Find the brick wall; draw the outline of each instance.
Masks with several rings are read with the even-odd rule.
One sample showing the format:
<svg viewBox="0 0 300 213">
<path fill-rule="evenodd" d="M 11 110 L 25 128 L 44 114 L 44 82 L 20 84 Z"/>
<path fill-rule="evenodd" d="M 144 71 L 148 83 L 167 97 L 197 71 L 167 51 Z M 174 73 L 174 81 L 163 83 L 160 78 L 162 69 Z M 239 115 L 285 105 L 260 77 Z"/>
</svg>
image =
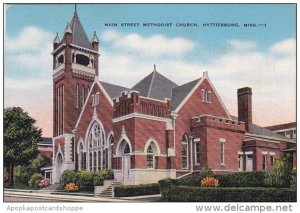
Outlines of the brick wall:
<svg viewBox="0 0 300 213">
<path fill-rule="evenodd" d="M 175 135 L 176 141 L 176 159 L 174 159 L 174 162 L 176 169 L 181 169 L 182 165 L 181 160 L 181 141 L 182 137 L 185 133 L 189 135 L 193 135 L 190 130 L 191 126 L 190 119 L 195 116 L 205 115 L 206 114 L 221 117 L 228 118 L 227 114 L 221 103 L 218 99 L 216 94 L 213 91 L 212 87 L 206 79 L 205 79 L 194 92 L 189 99 L 178 112 L 178 116 L 176 119 L 176 131 Z M 206 89 L 212 92 L 212 103 L 208 103 L 202 102 L 202 89 Z M 205 163 L 205 153 L 203 159 Z M 191 166 L 190 157 L 189 159 L 189 163 Z M 206 133 L 201 133 L 204 134 Z"/>
<path fill-rule="evenodd" d="M 88 127 L 91 122 L 92 122 L 94 113 L 94 108 L 96 108 L 96 112 L 97 116 L 102 123 L 105 131 L 105 140 L 107 139 L 108 135 L 113 128 L 112 123 L 113 110 L 112 106 L 109 101 L 101 90 L 97 83 L 96 83 L 92 89 L 91 95 L 96 93 L 99 92 L 99 104 L 94 107 L 92 105 L 92 96 L 88 97 L 88 101 L 86 106 L 83 110 L 83 113 L 77 127 L 75 137 L 75 146 L 77 150 L 77 146 L 78 142 L 79 141 L 81 137 L 85 142 L 85 138 L 88 131 Z"/>
</svg>

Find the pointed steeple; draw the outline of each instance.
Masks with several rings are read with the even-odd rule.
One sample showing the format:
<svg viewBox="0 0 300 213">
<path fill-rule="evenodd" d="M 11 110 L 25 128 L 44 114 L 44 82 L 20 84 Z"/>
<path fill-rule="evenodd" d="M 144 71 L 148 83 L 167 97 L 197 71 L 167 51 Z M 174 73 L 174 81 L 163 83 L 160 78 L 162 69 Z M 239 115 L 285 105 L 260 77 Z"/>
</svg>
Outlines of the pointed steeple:
<svg viewBox="0 0 300 213">
<path fill-rule="evenodd" d="M 60 39 L 58 35 L 58 33 L 56 33 L 56 35 L 53 41 L 53 44 L 57 44 L 60 43 Z"/>
<path fill-rule="evenodd" d="M 72 33 L 72 31 L 71 27 L 69 23 L 67 23 L 67 25 L 65 29 L 65 33 Z"/>
<path fill-rule="evenodd" d="M 94 34 L 91 41 L 93 44 L 94 42 L 99 43 L 99 40 L 97 36 L 96 31 L 94 31 Z"/>
</svg>

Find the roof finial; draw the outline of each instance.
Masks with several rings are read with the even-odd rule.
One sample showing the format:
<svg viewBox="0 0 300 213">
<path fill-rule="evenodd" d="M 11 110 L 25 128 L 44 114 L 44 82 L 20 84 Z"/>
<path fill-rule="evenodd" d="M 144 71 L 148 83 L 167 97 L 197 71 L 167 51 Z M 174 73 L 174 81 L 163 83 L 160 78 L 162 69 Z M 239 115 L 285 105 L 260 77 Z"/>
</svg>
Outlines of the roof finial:
<svg viewBox="0 0 300 213">
<path fill-rule="evenodd" d="M 154 71 L 156 71 L 156 64 L 154 64 Z"/>
<path fill-rule="evenodd" d="M 77 13 L 77 4 L 75 2 L 75 7 L 74 16 L 78 17 L 76 16 L 78 16 Z"/>
<path fill-rule="evenodd" d="M 56 35 L 53 41 L 53 43 L 60 43 L 60 39 L 58 35 L 58 33 L 56 33 Z"/>
<path fill-rule="evenodd" d="M 99 40 L 97 36 L 96 31 L 94 31 L 94 34 L 92 38 L 92 43 L 95 42 L 99 43 Z"/>
</svg>

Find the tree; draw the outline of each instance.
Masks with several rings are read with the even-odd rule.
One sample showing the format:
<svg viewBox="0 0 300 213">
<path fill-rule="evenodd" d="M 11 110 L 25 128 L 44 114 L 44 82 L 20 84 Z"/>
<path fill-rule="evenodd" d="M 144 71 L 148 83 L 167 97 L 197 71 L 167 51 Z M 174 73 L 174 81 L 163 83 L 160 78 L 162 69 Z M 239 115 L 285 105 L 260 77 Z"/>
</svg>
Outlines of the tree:
<svg viewBox="0 0 300 213">
<path fill-rule="evenodd" d="M 8 170 L 9 178 L 9 185 L 13 186 L 13 171 L 15 165 L 26 165 L 28 162 L 36 157 L 38 152 L 37 147 L 37 143 L 41 138 L 42 130 L 34 126 L 36 121 L 28 115 L 28 113 L 23 111 L 23 109 L 19 107 L 13 107 L 4 109 L 4 116 L 3 120 L 4 124 L 4 163 Z"/>
<path fill-rule="evenodd" d="M 273 187 L 290 187 L 291 175 L 292 171 L 292 167 L 290 161 L 291 155 L 289 154 L 281 154 L 280 158 L 279 159 L 275 161 L 274 165 L 268 170 L 266 171 L 265 178 L 265 183 L 270 186 Z"/>
</svg>

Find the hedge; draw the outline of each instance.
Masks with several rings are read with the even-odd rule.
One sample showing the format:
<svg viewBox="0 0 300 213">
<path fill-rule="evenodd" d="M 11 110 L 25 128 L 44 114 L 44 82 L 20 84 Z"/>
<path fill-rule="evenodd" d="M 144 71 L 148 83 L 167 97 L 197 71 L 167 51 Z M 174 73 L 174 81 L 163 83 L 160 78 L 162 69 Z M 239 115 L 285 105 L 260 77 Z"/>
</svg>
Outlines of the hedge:
<svg viewBox="0 0 300 213">
<path fill-rule="evenodd" d="M 114 193 L 115 197 L 122 197 L 135 196 L 146 195 L 159 194 L 160 192 L 158 183 L 154 183 L 152 184 L 146 184 L 134 185 L 116 186 L 114 189 Z"/>
<path fill-rule="evenodd" d="M 267 187 L 264 180 L 265 178 L 265 172 L 238 172 L 240 173 L 225 174 L 219 175 L 215 175 L 214 177 L 219 180 L 221 188 L 222 187 Z"/>
<path fill-rule="evenodd" d="M 163 201 L 182 202 L 296 202 L 296 190 L 285 188 L 278 189 L 276 188 L 249 187 L 248 188 L 240 187 L 202 187 L 180 186 L 170 185 L 169 187 L 165 188 L 162 194 Z"/>
<path fill-rule="evenodd" d="M 63 189 L 68 183 L 74 183 L 79 187 L 79 191 L 93 191 L 95 185 L 103 185 L 103 180 L 109 179 L 113 179 L 113 171 L 110 169 L 106 169 L 96 172 L 97 173 L 92 173 L 88 171 L 82 171 L 66 170 L 62 175 L 60 181 L 61 187 L 59 188 Z"/>
</svg>

